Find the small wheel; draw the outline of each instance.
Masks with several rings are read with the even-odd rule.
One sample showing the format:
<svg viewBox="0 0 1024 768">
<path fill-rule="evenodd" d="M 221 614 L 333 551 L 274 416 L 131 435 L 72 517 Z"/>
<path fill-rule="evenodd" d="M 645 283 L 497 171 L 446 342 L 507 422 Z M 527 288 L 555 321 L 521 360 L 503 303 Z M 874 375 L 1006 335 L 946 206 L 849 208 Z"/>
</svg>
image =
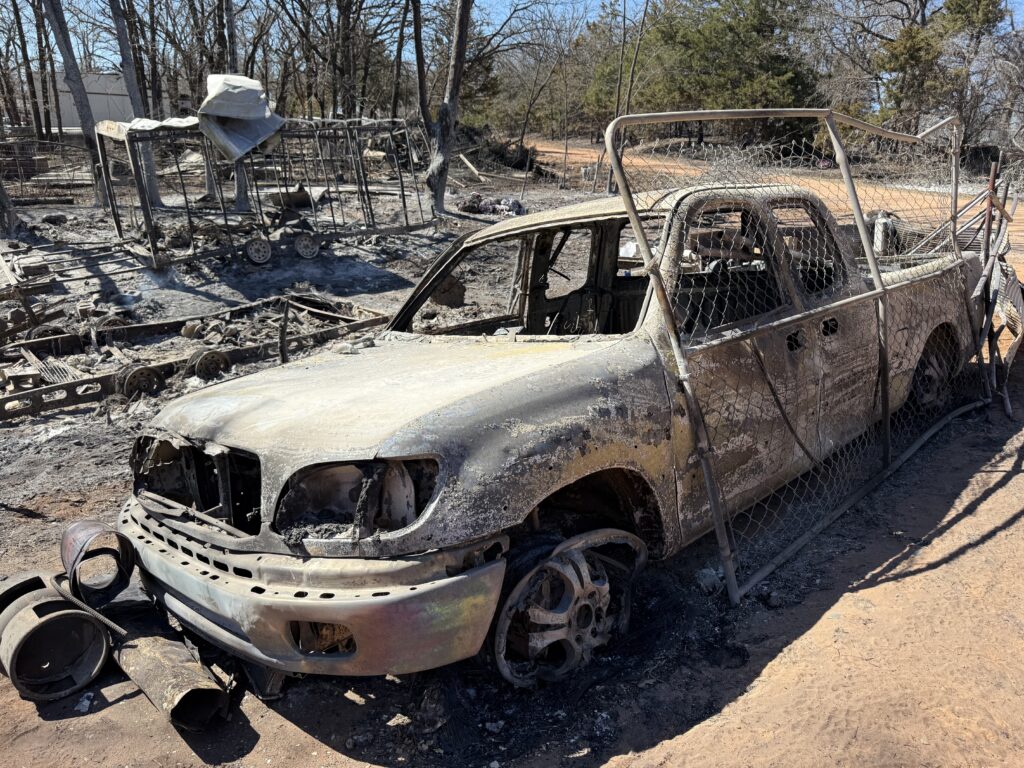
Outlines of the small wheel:
<svg viewBox="0 0 1024 768">
<path fill-rule="evenodd" d="M 153 395 L 160 391 L 165 385 L 164 377 L 157 369 L 147 366 L 136 366 L 123 369 L 119 377 L 119 392 L 129 398 L 142 394 Z"/>
<path fill-rule="evenodd" d="M 54 355 L 68 354 L 80 351 L 82 341 L 76 336 L 71 336 L 65 328 L 55 325 L 43 324 L 30 329 L 26 334 L 26 340 L 33 340 L 51 337 L 57 337 L 47 345 L 50 353 Z"/>
<path fill-rule="evenodd" d="M 194 363 L 194 369 L 195 375 L 204 380 L 208 381 L 218 377 L 229 369 L 230 365 L 229 359 L 224 353 L 217 350 L 209 350 L 199 354 Z"/>
<path fill-rule="evenodd" d="M 301 233 L 294 239 L 293 246 L 296 254 L 300 257 L 306 259 L 313 259 L 319 254 L 320 244 L 313 236 L 307 233 Z"/>
<path fill-rule="evenodd" d="M 493 637 L 494 661 L 501 675 L 516 687 L 534 687 L 539 681 L 556 682 L 563 680 L 586 666 L 596 650 L 606 645 L 628 625 L 632 581 L 646 561 L 646 547 L 640 539 L 626 532 L 607 529 L 576 536 L 557 546 L 533 568 L 515 582 L 496 615 Z M 517 579 L 516 567 L 510 566 L 510 579 Z"/>
<path fill-rule="evenodd" d="M 261 238 L 253 238 L 246 243 L 244 247 L 246 258 L 252 263 L 258 265 L 263 265 L 269 262 L 272 256 L 272 249 L 269 241 Z"/>
<path fill-rule="evenodd" d="M 109 330 L 115 328 L 125 327 L 130 323 L 121 316 L 114 314 L 109 314 L 101 318 L 96 325 L 97 330 Z"/>
</svg>

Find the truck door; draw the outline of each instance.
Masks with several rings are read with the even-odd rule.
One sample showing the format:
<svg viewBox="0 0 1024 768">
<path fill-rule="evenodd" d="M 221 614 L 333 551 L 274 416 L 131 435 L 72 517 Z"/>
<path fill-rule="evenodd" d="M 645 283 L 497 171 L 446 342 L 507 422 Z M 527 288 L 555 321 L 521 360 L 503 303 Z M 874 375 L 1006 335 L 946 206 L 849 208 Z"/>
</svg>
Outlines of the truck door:
<svg viewBox="0 0 1024 768">
<path fill-rule="evenodd" d="M 712 444 L 714 468 L 728 513 L 736 513 L 766 496 L 813 465 L 817 452 L 820 371 L 818 348 L 820 339 L 814 323 L 797 318 L 801 308 L 788 270 L 782 268 L 783 243 L 769 211 L 752 198 L 697 200 L 688 205 L 681 231 L 668 235 L 665 256 L 672 259 L 674 307 L 693 383 Z M 681 498 L 683 535 L 693 520 L 685 519 L 687 513 L 700 508 L 696 498 Z M 692 482 L 687 487 L 682 481 L 679 486 L 700 494 Z"/>
<path fill-rule="evenodd" d="M 856 296 L 868 293 L 868 287 L 853 261 L 844 259 L 825 217 L 815 205 L 804 199 L 773 200 L 771 208 L 786 248 L 785 258 L 790 267 L 799 297 L 809 313 L 808 331 L 817 339 L 822 376 L 817 440 L 823 460 L 867 430 L 879 418 L 879 350 L 875 299 L 856 300 Z M 853 298 L 839 307 L 837 302 Z"/>
</svg>

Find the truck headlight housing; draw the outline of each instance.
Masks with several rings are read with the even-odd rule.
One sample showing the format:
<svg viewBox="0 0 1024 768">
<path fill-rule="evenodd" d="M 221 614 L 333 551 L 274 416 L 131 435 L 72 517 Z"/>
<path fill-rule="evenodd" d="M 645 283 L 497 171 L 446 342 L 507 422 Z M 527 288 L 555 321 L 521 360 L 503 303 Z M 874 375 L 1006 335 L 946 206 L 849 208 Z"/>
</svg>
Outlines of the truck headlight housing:
<svg viewBox="0 0 1024 768">
<path fill-rule="evenodd" d="M 275 515 L 275 528 L 291 544 L 307 538 L 363 538 L 378 532 L 396 531 L 409 525 L 417 519 L 433 497 L 436 489 L 439 465 L 435 459 L 391 459 L 371 461 L 322 465 L 307 468 L 291 476 L 280 498 Z"/>
</svg>

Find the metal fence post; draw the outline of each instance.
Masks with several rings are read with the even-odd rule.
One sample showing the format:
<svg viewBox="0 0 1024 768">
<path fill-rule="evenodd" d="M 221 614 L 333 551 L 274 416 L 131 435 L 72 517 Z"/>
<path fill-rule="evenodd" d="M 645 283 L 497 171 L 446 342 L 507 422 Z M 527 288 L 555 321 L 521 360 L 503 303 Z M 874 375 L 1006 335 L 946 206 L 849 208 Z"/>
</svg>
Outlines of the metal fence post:
<svg viewBox="0 0 1024 768">
<path fill-rule="evenodd" d="M 741 597 L 736 577 L 735 553 L 730 541 L 722 503 L 721 490 L 716 478 L 711 460 L 712 448 L 703 418 L 703 414 L 692 385 L 685 355 L 682 349 L 674 311 L 667 294 L 661 273 L 645 236 L 643 225 L 635 205 L 616 147 L 615 138 L 620 122 L 619 118 L 610 123 L 604 136 L 612 173 L 619 189 L 644 262 L 660 308 L 676 366 L 680 385 L 686 403 L 688 420 L 704 478 L 730 603 L 738 605 Z"/>
<path fill-rule="evenodd" d="M 873 248 L 872 236 L 868 231 L 849 164 L 849 160 L 834 120 L 832 114 L 828 113 L 824 119 L 836 156 L 836 160 L 840 168 L 857 228 L 876 289 L 881 291 L 876 306 L 878 328 L 880 391 L 883 467 L 887 467 L 891 462 L 890 392 L 888 342 L 888 333 L 886 312 L 887 304 L 886 290 Z"/>
</svg>

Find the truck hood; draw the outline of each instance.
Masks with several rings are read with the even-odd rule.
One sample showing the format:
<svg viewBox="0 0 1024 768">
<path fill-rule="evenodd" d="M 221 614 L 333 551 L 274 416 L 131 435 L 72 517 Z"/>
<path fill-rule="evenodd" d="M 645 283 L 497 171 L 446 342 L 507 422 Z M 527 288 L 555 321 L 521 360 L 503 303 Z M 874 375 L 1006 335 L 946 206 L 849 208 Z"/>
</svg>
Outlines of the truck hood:
<svg viewBox="0 0 1024 768">
<path fill-rule="evenodd" d="M 429 413 L 514 380 L 587 356 L 616 343 L 617 339 L 556 342 L 514 342 L 475 338 L 402 339 L 384 341 L 353 354 L 323 353 L 307 359 L 215 385 L 180 398 L 163 409 L 153 422 L 153 426 L 179 435 L 246 450 L 263 456 L 277 454 L 289 464 L 301 465 L 303 460 L 324 461 L 372 457 L 380 445 L 409 423 Z"/>
</svg>

